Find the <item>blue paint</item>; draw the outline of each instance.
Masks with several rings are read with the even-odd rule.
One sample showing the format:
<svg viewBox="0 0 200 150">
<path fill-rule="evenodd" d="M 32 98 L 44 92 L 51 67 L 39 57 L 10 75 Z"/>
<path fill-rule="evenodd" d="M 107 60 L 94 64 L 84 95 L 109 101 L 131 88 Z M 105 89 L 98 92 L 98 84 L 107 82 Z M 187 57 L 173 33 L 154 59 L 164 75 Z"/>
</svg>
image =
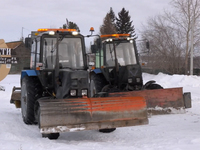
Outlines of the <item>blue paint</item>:
<svg viewBox="0 0 200 150">
<path fill-rule="evenodd" d="M 38 76 L 38 74 L 36 70 L 22 70 L 21 74 L 21 78 L 22 80 L 24 76 Z"/>
<path fill-rule="evenodd" d="M 96 74 L 102 73 L 101 69 L 97 68 L 99 69 L 95 69 L 93 70 L 95 73 Z"/>
</svg>

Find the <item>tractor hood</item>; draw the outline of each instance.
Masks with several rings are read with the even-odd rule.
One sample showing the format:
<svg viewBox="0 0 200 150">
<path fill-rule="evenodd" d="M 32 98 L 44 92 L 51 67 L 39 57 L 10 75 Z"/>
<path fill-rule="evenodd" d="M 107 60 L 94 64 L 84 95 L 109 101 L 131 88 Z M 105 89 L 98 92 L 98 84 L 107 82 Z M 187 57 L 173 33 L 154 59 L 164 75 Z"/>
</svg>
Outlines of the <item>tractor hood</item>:
<svg viewBox="0 0 200 150">
<path fill-rule="evenodd" d="M 119 70 L 117 73 L 115 66 L 114 68 L 110 68 L 112 67 L 102 69 L 102 71 L 104 75 L 107 80 L 107 81 L 111 81 L 111 84 L 120 88 L 118 89 L 125 90 L 123 89 L 127 87 L 127 84 L 132 89 L 136 90 L 141 89 L 142 85 L 143 87 L 142 73 L 140 65 L 136 64 L 135 65 L 119 66 Z"/>
<path fill-rule="evenodd" d="M 82 90 L 86 90 L 88 91 L 89 84 L 88 81 L 88 72 L 83 70 L 78 70 L 74 71 L 66 69 L 64 69 L 59 71 L 59 79 L 57 79 L 57 85 L 56 94 L 56 98 L 60 98 L 75 97 L 81 97 L 82 95 Z M 74 96 L 70 95 L 70 91 L 72 90 L 76 92 L 76 93 Z"/>
</svg>

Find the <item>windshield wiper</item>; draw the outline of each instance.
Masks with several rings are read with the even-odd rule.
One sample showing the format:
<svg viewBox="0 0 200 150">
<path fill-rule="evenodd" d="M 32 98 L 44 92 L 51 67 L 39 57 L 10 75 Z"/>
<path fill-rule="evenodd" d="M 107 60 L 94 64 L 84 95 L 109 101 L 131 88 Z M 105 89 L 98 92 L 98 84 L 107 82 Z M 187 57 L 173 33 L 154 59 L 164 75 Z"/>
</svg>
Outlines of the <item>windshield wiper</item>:
<svg viewBox="0 0 200 150">
<path fill-rule="evenodd" d="M 59 45 L 60 43 L 64 38 L 64 35 L 61 36 L 63 37 L 60 37 L 56 43 L 54 45 L 51 51 L 52 54 L 56 49 L 58 43 Z M 53 44 L 53 39 L 52 41 L 52 46 Z"/>
<path fill-rule="evenodd" d="M 111 45 L 110 47 L 111 44 L 109 42 L 109 48 L 112 61 L 113 61 L 113 58 L 112 53 L 114 49 L 114 47 L 111 51 Z"/>
<path fill-rule="evenodd" d="M 114 50 L 114 47 L 116 50 L 116 48 L 120 43 L 121 42 L 115 43 L 113 41 L 113 48 L 111 50 L 111 46 L 109 42 L 109 48 L 111 56 L 112 62 L 113 60 L 113 55 L 112 54 Z"/>
</svg>

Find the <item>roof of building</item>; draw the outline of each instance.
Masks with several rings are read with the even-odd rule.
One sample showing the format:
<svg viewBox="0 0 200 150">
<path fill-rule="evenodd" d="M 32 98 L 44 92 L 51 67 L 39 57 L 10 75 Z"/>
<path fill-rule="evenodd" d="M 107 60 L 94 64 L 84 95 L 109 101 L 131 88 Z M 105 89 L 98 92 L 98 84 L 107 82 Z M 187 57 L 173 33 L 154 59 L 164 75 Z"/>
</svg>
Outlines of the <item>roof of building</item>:
<svg viewBox="0 0 200 150">
<path fill-rule="evenodd" d="M 7 48 L 7 46 L 4 40 L 5 39 L 0 39 L 0 48 Z"/>
<path fill-rule="evenodd" d="M 23 43 L 23 41 L 15 41 L 13 42 L 9 42 L 5 44 L 9 47 L 8 48 L 14 49 L 18 47 L 19 45 Z"/>
</svg>

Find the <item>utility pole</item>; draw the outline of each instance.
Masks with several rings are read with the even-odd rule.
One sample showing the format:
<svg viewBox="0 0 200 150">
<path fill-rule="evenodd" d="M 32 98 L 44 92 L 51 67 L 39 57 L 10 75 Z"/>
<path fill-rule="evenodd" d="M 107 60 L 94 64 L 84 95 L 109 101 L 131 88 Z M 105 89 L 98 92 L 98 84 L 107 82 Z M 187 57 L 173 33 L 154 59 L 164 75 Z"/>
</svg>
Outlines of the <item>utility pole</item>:
<svg viewBox="0 0 200 150">
<path fill-rule="evenodd" d="M 193 75 L 193 58 L 194 44 L 193 46 L 194 42 L 194 32 L 195 18 L 193 14 L 192 22 L 191 35 L 191 46 L 190 59 L 190 75 Z"/>
<path fill-rule="evenodd" d="M 23 31 L 24 27 L 22 27 L 21 39 L 19 40 L 23 41 L 24 39 L 23 35 Z"/>
</svg>

